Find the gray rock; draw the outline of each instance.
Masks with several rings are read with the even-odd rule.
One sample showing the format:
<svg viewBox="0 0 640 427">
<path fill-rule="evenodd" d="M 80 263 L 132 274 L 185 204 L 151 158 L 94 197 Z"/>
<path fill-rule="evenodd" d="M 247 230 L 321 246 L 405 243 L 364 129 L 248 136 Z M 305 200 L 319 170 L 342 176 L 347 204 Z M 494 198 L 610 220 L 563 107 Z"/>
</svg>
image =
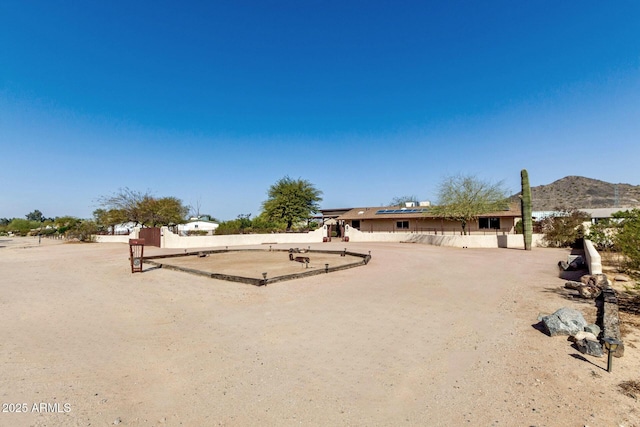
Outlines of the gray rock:
<svg viewBox="0 0 640 427">
<path fill-rule="evenodd" d="M 585 266 L 584 259 L 580 256 L 569 256 L 568 258 L 568 262 L 570 269 L 575 270 L 579 270 L 584 268 Z"/>
<path fill-rule="evenodd" d="M 591 324 L 584 327 L 584 331 L 587 332 L 592 333 L 595 337 L 599 336 L 601 329 L 598 325 L 594 324 Z"/>
<path fill-rule="evenodd" d="M 630 281 L 630 278 L 624 275 L 617 275 L 614 277 L 614 281 L 626 282 Z"/>
<path fill-rule="evenodd" d="M 543 317 L 542 320 L 545 330 L 550 336 L 565 335 L 575 335 L 579 332 L 584 330 L 584 328 L 587 324 L 582 314 L 578 311 L 574 309 L 563 307 L 552 314 L 548 316 Z"/>
<path fill-rule="evenodd" d="M 577 348 L 581 353 L 586 354 L 597 357 L 602 357 L 604 354 L 602 346 L 593 333 L 582 331 L 577 333 L 575 337 L 575 344 Z"/>
</svg>

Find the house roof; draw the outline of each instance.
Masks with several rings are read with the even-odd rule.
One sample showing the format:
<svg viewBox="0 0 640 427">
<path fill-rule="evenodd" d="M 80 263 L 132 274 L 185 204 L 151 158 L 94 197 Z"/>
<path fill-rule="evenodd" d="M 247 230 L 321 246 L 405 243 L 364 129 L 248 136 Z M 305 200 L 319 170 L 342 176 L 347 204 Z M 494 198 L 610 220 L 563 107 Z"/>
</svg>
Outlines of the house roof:
<svg viewBox="0 0 640 427">
<path fill-rule="evenodd" d="M 371 220 L 378 219 L 406 219 L 437 218 L 437 216 L 431 213 L 429 207 L 420 207 L 398 208 L 396 205 L 391 207 L 375 207 L 353 208 L 338 217 L 337 220 L 360 220 L 367 219 Z M 501 211 L 493 212 L 481 215 L 483 217 L 517 217 L 521 216 L 521 211 L 520 202 L 509 204 L 509 209 Z"/>
<path fill-rule="evenodd" d="M 352 208 L 335 208 L 331 209 L 320 209 L 319 212 L 323 215 L 320 217 L 336 217 L 349 211 Z"/>
<path fill-rule="evenodd" d="M 624 211 L 628 211 L 633 208 L 616 207 L 618 208 L 605 208 L 583 209 L 578 209 L 581 211 L 590 214 L 592 218 L 611 218 L 613 213 Z"/>
</svg>

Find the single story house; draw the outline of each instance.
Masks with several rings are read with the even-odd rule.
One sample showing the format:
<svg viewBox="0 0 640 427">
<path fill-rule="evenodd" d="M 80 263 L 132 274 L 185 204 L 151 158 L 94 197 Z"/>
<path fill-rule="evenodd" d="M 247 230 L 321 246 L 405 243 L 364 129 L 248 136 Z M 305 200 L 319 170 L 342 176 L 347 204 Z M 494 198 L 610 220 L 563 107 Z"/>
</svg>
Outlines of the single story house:
<svg viewBox="0 0 640 427">
<path fill-rule="evenodd" d="M 214 222 L 200 219 L 191 219 L 186 223 L 177 225 L 178 230 L 178 234 L 183 235 L 187 235 L 191 232 L 196 231 L 202 231 L 207 232 L 208 235 L 212 235 L 215 234 L 215 230 L 218 228 L 219 224 Z"/>
<path fill-rule="evenodd" d="M 600 208 L 578 209 L 581 211 L 587 213 L 591 216 L 591 223 L 594 224 L 606 219 L 611 219 L 613 214 L 619 212 L 623 212 L 628 211 L 634 209 L 629 207 L 618 207 L 614 208 Z"/>
<path fill-rule="evenodd" d="M 457 221 L 447 220 L 430 213 L 431 208 L 422 206 L 401 208 L 397 207 L 375 207 L 353 208 L 337 217 L 338 223 L 343 227 L 347 225 L 363 232 L 407 232 L 441 234 L 456 234 L 462 231 L 461 223 Z M 499 233 L 513 233 L 515 225 L 521 218 L 521 211 L 520 202 L 510 204 L 508 208 L 502 211 L 488 213 L 467 224 L 467 232 L 474 234 Z"/>
</svg>

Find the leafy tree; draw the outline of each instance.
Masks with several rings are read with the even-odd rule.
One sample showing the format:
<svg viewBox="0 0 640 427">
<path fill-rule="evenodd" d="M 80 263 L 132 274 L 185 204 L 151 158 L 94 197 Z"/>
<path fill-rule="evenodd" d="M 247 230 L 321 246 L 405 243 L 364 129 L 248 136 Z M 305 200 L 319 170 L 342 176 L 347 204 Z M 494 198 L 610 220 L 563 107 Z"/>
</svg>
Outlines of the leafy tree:
<svg viewBox="0 0 640 427">
<path fill-rule="evenodd" d="M 608 250 L 612 250 L 614 245 L 614 237 L 616 233 L 619 223 L 608 218 L 600 220 L 598 223 L 590 225 L 588 234 L 585 236 L 588 240 L 592 241 L 597 250 L 601 251 Z"/>
<path fill-rule="evenodd" d="M 442 218 L 460 221 L 463 233 L 467 235 L 467 224 L 475 220 L 481 215 L 502 210 L 508 206 L 507 197 L 507 192 L 503 187 L 502 182 L 494 183 L 482 180 L 470 175 L 456 175 L 445 178 L 439 186 L 438 195 L 438 204 L 431 209 L 430 213 Z"/>
<path fill-rule="evenodd" d="M 91 220 L 78 220 L 73 226 L 66 230 L 65 235 L 67 239 L 76 239 L 82 242 L 90 242 L 94 241 L 95 235 L 98 231 L 98 226 L 96 222 Z"/>
<path fill-rule="evenodd" d="M 580 241 L 584 236 L 584 228 L 583 223 L 590 220 L 590 214 L 573 209 L 565 211 L 558 215 L 552 216 L 545 218 L 541 221 L 542 231 L 545 240 L 548 246 L 553 247 L 567 247 L 580 245 Z"/>
<path fill-rule="evenodd" d="M 0 226 L 7 226 L 11 221 L 10 219 L 6 218 L 0 218 Z"/>
<path fill-rule="evenodd" d="M 94 219 L 100 231 L 106 230 L 110 230 L 113 235 L 116 225 L 126 223 L 128 220 L 125 212 L 121 210 L 113 209 L 106 210 L 104 209 L 96 209 L 93 213 Z"/>
<path fill-rule="evenodd" d="M 54 225 L 57 229 L 59 234 L 65 234 L 69 230 L 73 228 L 81 221 L 79 218 L 68 216 L 61 217 L 56 217 L 54 221 Z"/>
<path fill-rule="evenodd" d="M 316 189 L 314 185 L 308 181 L 300 179 L 294 180 L 287 176 L 285 176 L 270 187 L 268 191 L 268 200 L 263 203 L 263 207 L 264 213 L 269 220 L 279 222 L 284 222 L 287 224 L 286 229 L 289 231 L 294 223 L 306 220 L 314 213 L 319 210 L 319 203 L 322 199 L 320 190 Z"/>
<path fill-rule="evenodd" d="M 183 223 L 189 211 L 188 207 L 182 205 L 181 201 L 174 197 L 165 197 L 158 199 L 151 197 L 145 197 L 138 206 L 139 222 L 144 225 L 153 227 L 172 224 Z"/>
<path fill-rule="evenodd" d="M 45 221 L 45 217 L 43 216 L 42 212 L 38 210 L 35 210 L 26 215 L 26 219 L 30 221 L 44 222 Z"/>
<path fill-rule="evenodd" d="M 110 211 L 119 219 L 117 223 L 130 222 L 147 226 L 153 226 L 183 223 L 189 211 L 189 207 L 183 205 L 180 199 L 173 197 L 154 198 L 149 192 L 143 193 L 125 188 L 110 196 L 102 197 L 98 200 L 105 210 Z"/>
<path fill-rule="evenodd" d="M 611 216 L 620 221 L 617 228 L 617 232 L 614 236 L 614 245 L 620 252 L 626 256 L 626 260 L 625 264 L 626 268 L 638 272 L 640 269 L 640 209 L 631 209 L 633 210 L 618 212 Z"/>
<path fill-rule="evenodd" d="M 215 234 L 220 235 L 254 233 L 269 233 L 283 231 L 286 229 L 286 224 L 275 222 L 269 219 L 263 214 L 252 219 L 250 218 L 251 214 L 241 214 L 234 220 L 220 222 L 218 227 L 215 231 Z"/>
<path fill-rule="evenodd" d="M 18 235 L 25 236 L 29 234 L 33 230 L 37 229 L 41 227 L 41 223 L 38 221 L 33 221 L 26 219 L 14 218 L 6 227 L 6 232 L 11 232 Z"/>
</svg>

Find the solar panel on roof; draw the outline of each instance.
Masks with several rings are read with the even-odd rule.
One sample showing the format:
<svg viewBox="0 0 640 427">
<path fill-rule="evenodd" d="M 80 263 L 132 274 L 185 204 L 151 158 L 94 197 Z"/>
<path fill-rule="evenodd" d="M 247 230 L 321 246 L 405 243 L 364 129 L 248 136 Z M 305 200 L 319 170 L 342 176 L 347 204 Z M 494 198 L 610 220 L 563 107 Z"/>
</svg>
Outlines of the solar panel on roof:
<svg viewBox="0 0 640 427">
<path fill-rule="evenodd" d="M 428 209 L 422 208 L 418 208 L 416 209 L 383 209 L 376 211 L 376 215 L 381 214 L 393 214 L 412 213 L 423 213 L 428 211 Z"/>
</svg>

